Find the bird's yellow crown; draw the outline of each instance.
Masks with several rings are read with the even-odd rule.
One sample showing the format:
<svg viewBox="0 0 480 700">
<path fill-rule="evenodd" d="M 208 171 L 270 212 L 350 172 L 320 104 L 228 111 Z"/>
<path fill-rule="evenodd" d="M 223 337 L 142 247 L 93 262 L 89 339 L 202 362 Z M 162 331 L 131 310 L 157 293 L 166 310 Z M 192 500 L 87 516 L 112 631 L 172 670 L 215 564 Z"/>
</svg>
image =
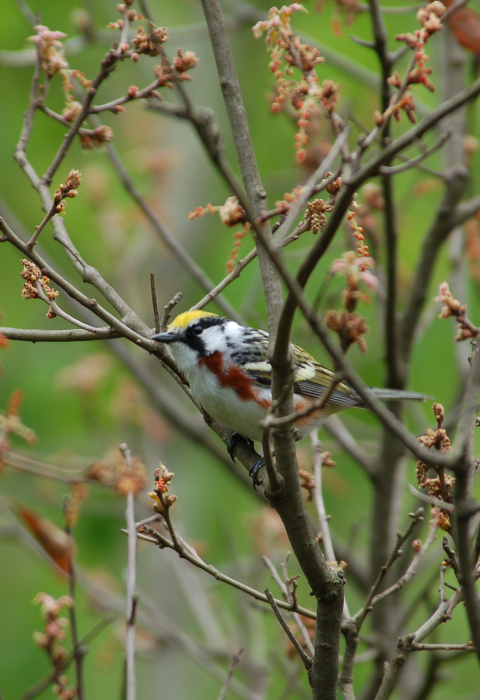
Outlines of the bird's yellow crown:
<svg viewBox="0 0 480 700">
<path fill-rule="evenodd" d="M 194 321 L 206 317 L 218 316 L 213 313 L 200 310 L 196 310 L 194 311 L 190 311 L 184 312 L 178 315 L 172 322 L 168 327 L 169 330 L 174 330 L 178 329 L 185 328 L 190 325 Z"/>
</svg>

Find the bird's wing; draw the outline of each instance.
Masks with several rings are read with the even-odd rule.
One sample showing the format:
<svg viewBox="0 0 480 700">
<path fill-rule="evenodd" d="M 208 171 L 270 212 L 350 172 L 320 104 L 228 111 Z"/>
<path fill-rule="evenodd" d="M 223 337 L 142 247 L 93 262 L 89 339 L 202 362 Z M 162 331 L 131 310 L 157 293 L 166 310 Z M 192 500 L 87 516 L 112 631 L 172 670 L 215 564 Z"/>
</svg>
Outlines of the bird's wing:
<svg viewBox="0 0 480 700">
<path fill-rule="evenodd" d="M 296 394 L 314 399 L 320 398 L 331 385 L 333 378 L 333 372 L 319 364 L 316 360 L 303 350 L 294 345 L 294 357 L 296 368 L 294 390 Z M 343 407 L 356 406 L 362 406 L 363 402 L 356 392 L 349 386 L 345 383 L 341 382 L 337 386 L 332 393 L 328 401 L 329 403 L 336 404 Z"/>
<path fill-rule="evenodd" d="M 297 346 L 293 346 L 294 350 L 295 373 L 294 378 L 294 390 L 295 394 L 313 399 L 319 398 L 328 388 L 332 381 L 333 373 L 318 363 L 313 357 Z M 263 387 L 271 387 L 271 365 L 268 359 L 268 342 L 262 343 L 256 343 L 249 348 L 248 361 L 243 362 L 243 368 L 247 374 Z M 344 383 L 340 383 L 330 397 L 329 402 L 343 406 L 361 406 L 363 402 L 353 389 Z"/>
</svg>

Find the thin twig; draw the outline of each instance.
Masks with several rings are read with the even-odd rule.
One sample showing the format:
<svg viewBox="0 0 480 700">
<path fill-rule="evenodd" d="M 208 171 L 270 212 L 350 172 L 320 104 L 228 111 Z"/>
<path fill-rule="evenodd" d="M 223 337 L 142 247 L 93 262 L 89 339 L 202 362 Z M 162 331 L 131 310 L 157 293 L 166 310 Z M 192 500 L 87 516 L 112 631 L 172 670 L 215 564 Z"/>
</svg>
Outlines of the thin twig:
<svg viewBox="0 0 480 700">
<path fill-rule="evenodd" d="M 310 434 L 313 450 L 313 458 L 315 485 L 314 494 L 314 500 L 320 524 L 320 528 L 322 539 L 322 543 L 324 547 L 327 561 L 335 562 L 336 560 L 329 529 L 327 516 L 323 499 L 322 484 L 322 470 L 321 443 L 318 437 L 317 429 Z"/>
<path fill-rule="evenodd" d="M 466 651 L 475 652 L 475 648 L 471 642 L 468 642 L 464 644 L 454 644 L 456 643 L 448 644 L 435 643 L 429 644 L 419 644 L 414 642 L 411 646 L 412 651 L 456 651 Z"/>
<path fill-rule="evenodd" d="M 155 331 L 157 335 L 161 328 L 160 323 L 157 296 L 155 286 L 155 276 L 153 272 L 150 272 L 150 279 L 151 293 L 152 303 L 154 314 L 154 319 Z"/>
<path fill-rule="evenodd" d="M 429 534 L 419 551 L 416 552 L 405 574 L 394 584 L 386 590 L 379 594 L 374 596 L 369 604 L 373 607 L 382 600 L 396 592 L 405 586 L 408 581 L 415 575 L 417 564 L 435 539 L 438 527 L 438 523 L 435 520 L 431 522 Z"/>
<path fill-rule="evenodd" d="M 204 562 L 198 555 L 196 556 L 185 550 L 178 551 L 170 540 L 159 533 L 155 531 L 147 529 L 148 534 L 137 533 L 138 538 L 157 545 L 161 547 L 167 547 L 176 551 L 180 556 L 212 576 L 217 580 L 227 584 L 251 596 L 257 600 L 268 603 L 267 597 L 262 593 L 222 573 L 212 566 Z M 316 619 L 316 613 L 302 606 L 295 606 L 280 600 L 276 600 L 276 604 L 281 608 L 291 612 L 295 610 L 301 614 L 312 619 Z M 127 530 L 122 530 L 123 533 L 127 534 Z"/>
<path fill-rule="evenodd" d="M 421 492 L 414 488 L 412 484 L 407 484 L 407 487 L 411 494 L 420 500 L 433 506 L 452 512 L 455 510 L 455 505 L 447 502 L 437 498 Z"/>
<path fill-rule="evenodd" d="M 126 598 L 126 676 L 125 680 L 126 690 L 126 700 L 136 700 L 135 651 L 135 613 L 138 597 L 135 592 L 136 582 L 136 547 L 137 533 L 135 525 L 134 500 L 134 493 L 130 490 L 127 494 L 126 498 L 127 502 L 126 515 L 128 538 L 128 552 L 127 575 Z M 127 445 L 123 442 L 119 447 L 124 458 L 129 472 L 132 470 L 132 455 Z"/>
<path fill-rule="evenodd" d="M 240 661 L 241 656 L 244 650 L 243 648 L 240 648 L 238 652 L 234 655 L 230 664 L 225 683 L 219 695 L 218 700 L 225 700 L 228 689 L 232 679 L 235 668 Z"/>
<path fill-rule="evenodd" d="M 165 331 L 167 328 L 172 309 L 178 304 L 182 297 L 182 292 L 178 292 L 168 303 L 168 304 L 164 306 L 164 313 L 160 322 L 159 325 L 161 331 Z"/>
<path fill-rule="evenodd" d="M 423 153 L 416 157 L 408 160 L 403 164 L 395 166 L 381 166 L 379 172 L 383 175 L 387 175 L 392 176 L 408 170 L 416 166 L 432 154 L 441 148 L 442 148 L 445 143 L 452 135 L 452 130 L 442 135 L 434 145 L 429 148 L 425 149 Z"/>
<path fill-rule="evenodd" d="M 97 330 L 96 328 L 77 319 L 61 309 L 56 301 L 48 297 L 39 283 L 36 281 L 34 285 L 37 292 L 37 296 L 50 307 L 55 316 L 62 318 L 77 327 L 92 334 L 96 334 Z"/>
<path fill-rule="evenodd" d="M 412 520 L 404 534 L 397 533 L 397 541 L 390 557 L 386 563 L 381 569 L 374 584 L 373 585 L 362 608 L 353 618 L 357 624 L 357 629 L 359 631 L 366 617 L 372 608 L 375 601 L 381 600 L 380 596 L 376 595 L 379 588 L 386 575 L 396 561 L 402 553 L 401 548 L 402 546 L 412 533 L 418 522 L 423 520 L 423 516 L 424 512 L 423 508 L 419 508 L 415 514 L 411 514 Z M 414 558 L 415 566 L 418 560 L 420 552 L 417 552 Z M 433 530 L 434 534 L 436 531 L 436 526 Z M 379 595 L 385 597 L 384 593 Z M 409 568 L 413 568 L 411 564 Z"/>
<path fill-rule="evenodd" d="M 266 597 L 272 608 L 272 609 L 286 634 L 289 639 L 298 653 L 307 671 L 311 669 L 313 662 L 312 658 L 307 654 L 290 629 L 287 623 L 282 615 L 276 602 L 268 586 L 265 590 Z"/>
<path fill-rule="evenodd" d="M 56 330 L 25 329 L 5 327 L 0 327 L 0 332 L 7 338 L 13 340 L 30 342 L 34 343 L 39 342 L 72 342 L 113 339 L 121 337 L 120 333 L 113 331 L 108 327 L 95 327 L 95 332 L 76 329 Z"/>
<path fill-rule="evenodd" d="M 76 578 L 76 574 L 74 562 L 74 544 L 71 530 L 72 522 L 71 514 L 69 512 L 70 504 L 70 500 L 67 496 L 64 502 L 65 532 L 68 539 L 68 563 L 69 585 L 69 594 L 73 602 L 69 609 L 71 632 L 72 630 L 73 651 L 76 669 L 76 688 L 78 700 L 84 700 L 83 659 L 87 649 L 79 643 L 79 638 L 77 617 Z"/>
<path fill-rule="evenodd" d="M 56 214 L 57 210 L 58 202 L 53 200 L 52 205 L 42 221 L 36 228 L 34 233 L 31 238 L 26 245 L 30 248 L 33 248 L 37 241 L 40 234 L 46 225 L 52 218 Z"/>
</svg>

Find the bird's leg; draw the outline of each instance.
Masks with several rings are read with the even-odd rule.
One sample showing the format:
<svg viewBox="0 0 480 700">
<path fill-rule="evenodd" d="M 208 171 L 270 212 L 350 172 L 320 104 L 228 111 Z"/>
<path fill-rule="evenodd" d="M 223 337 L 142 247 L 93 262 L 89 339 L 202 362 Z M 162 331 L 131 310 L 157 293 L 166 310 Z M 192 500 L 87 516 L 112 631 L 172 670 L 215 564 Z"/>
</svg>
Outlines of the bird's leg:
<svg viewBox="0 0 480 700">
<path fill-rule="evenodd" d="M 234 454 L 234 449 L 236 444 L 241 440 L 246 441 L 252 448 L 254 445 L 254 441 L 247 437 L 242 435 L 237 432 L 233 432 L 228 440 L 227 445 L 227 451 L 231 458 L 234 463 L 236 460 Z"/>
</svg>

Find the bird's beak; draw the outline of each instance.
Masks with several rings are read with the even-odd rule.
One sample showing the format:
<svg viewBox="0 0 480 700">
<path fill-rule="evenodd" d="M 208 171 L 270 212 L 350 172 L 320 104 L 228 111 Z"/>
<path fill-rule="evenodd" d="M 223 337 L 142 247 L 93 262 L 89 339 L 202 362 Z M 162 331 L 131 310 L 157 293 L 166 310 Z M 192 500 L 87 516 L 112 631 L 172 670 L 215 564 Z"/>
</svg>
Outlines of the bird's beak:
<svg viewBox="0 0 480 700">
<path fill-rule="evenodd" d="M 179 339 L 177 334 L 170 332 L 165 332 L 161 333 L 151 336 L 151 339 L 156 341 L 169 344 L 167 343 L 172 343 L 178 341 Z"/>
</svg>

